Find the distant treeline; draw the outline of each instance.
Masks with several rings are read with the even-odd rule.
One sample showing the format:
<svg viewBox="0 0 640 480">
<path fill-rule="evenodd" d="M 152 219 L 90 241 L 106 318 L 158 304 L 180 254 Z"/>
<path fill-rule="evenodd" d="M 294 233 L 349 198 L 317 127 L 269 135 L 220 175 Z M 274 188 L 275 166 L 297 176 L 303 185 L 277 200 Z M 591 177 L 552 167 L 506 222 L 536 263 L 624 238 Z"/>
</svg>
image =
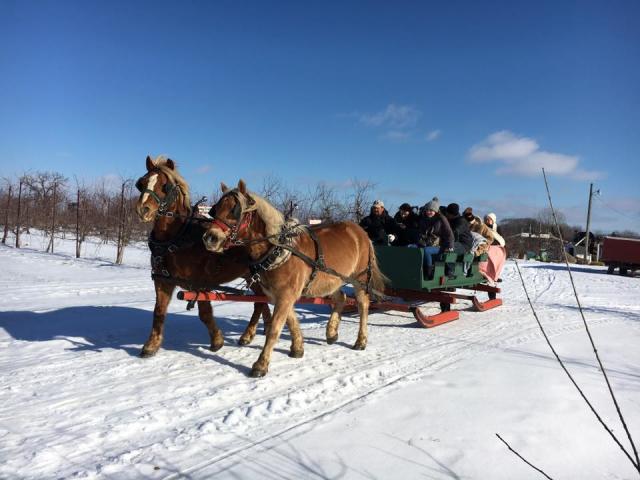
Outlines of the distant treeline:
<svg viewBox="0 0 640 480">
<path fill-rule="evenodd" d="M 46 250 L 53 253 L 55 246 L 54 239 L 63 233 L 76 235 L 76 257 L 80 256 L 82 244 L 87 236 L 94 236 L 106 242 L 116 243 L 117 249 L 116 263 L 121 263 L 124 249 L 131 241 L 145 238 L 148 233 L 148 226 L 138 221 L 135 212 L 135 206 L 138 196 L 133 188 L 133 182 L 129 179 L 124 179 L 118 188 L 109 187 L 103 182 L 89 186 L 76 182 L 71 182 L 62 174 L 55 172 L 35 172 L 15 178 L 4 178 L 0 190 L 0 200 L 2 232 L 2 243 L 10 242 L 16 247 L 20 248 L 20 236 L 24 233 L 29 233 L 32 228 L 49 233 L 49 240 Z"/>
<path fill-rule="evenodd" d="M 49 233 L 48 251 L 54 251 L 54 238 L 64 235 L 76 237 L 76 256 L 80 257 L 82 244 L 88 235 L 117 245 L 116 263 L 121 263 L 125 247 L 133 241 L 146 240 L 151 225 L 140 222 L 134 209 L 140 193 L 134 188 L 135 179 L 122 179 L 115 185 L 108 185 L 104 180 L 90 184 L 69 179 L 57 172 L 35 172 L 12 178 L 3 177 L 0 186 L 0 219 L 2 242 L 20 246 L 20 235 L 34 228 Z M 283 212 L 289 212 L 303 223 L 313 220 L 325 222 L 344 220 L 359 221 L 369 213 L 375 186 L 372 182 L 352 179 L 346 187 L 338 188 L 324 182 L 320 182 L 303 190 L 292 188 L 276 176 L 266 176 L 259 185 L 249 185 L 252 189 L 268 200 Z M 550 209 L 542 209 L 535 218 L 503 218 L 499 224 L 511 255 L 519 255 L 529 250 L 560 248 L 558 242 L 554 248 L 551 239 L 544 242 L 539 238 L 539 234 L 557 235 Z M 569 243 L 582 228 L 568 225 L 562 212 L 557 214 L 563 237 Z M 595 232 L 597 236 L 610 235 L 638 238 L 638 233 L 630 231 L 615 232 Z M 538 235 L 538 238 L 522 238 L 522 232 Z M 220 194 L 214 191 L 208 204 L 216 201 Z"/>
<path fill-rule="evenodd" d="M 134 209 L 140 193 L 134 188 L 135 179 L 121 179 L 118 185 L 108 184 L 103 180 L 89 185 L 76 180 L 72 181 L 60 173 L 47 171 L 25 174 L 15 178 L 4 177 L 0 183 L 0 220 L 2 243 L 10 243 L 19 248 L 21 235 L 35 229 L 49 233 L 49 240 L 46 250 L 53 253 L 55 246 L 54 239 L 63 235 L 76 237 L 76 256 L 80 258 L 83 243 L 88 235 L 105 241 L 117 245 L 116 263 L 121 263 L 125 247 L 133 241 L 142 241 L 147 238 L 151 225 L 140 222 Z M 284 212 L 288 211 L 302 222 L 308 223 L 312 218 L 323 222 L 350 219 L 358 222 L 369 213 L 374 185 L 367 181 L 352 180 L 348 188 L 340 190 L 325 183 L 321 182 L 303 192 L 286 186 L 280 179 L 270 176 L 263 179 L 261 185 L 254 186 L 254 190 Z M 208 204 L 217 200 L 220 194 L 214 191 Z"/>
</svg>

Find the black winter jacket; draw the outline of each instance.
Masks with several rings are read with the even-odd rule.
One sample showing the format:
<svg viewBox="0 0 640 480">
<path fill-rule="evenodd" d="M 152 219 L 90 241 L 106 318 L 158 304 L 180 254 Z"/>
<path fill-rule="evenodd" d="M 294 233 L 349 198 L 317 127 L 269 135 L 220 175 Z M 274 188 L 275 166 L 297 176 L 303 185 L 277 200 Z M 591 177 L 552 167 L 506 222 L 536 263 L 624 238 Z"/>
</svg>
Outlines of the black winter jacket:
<svg viewBox="0 0 640 480">
<path fill-rule="evenodd" d="M 395 221 L 399 227 L 397 238 L 393 243 L 394 246 L 405 246 L 411 244 L 417 244 L 419 239 L 419 232 L 418 227 L 419 223 L 419 219 L 418 215 L 411 211 L 406 218 L 403 218 L 399 211 L 394 216 Z"/>
<path fill-rule="evenodd" d="M 400 229 L 398 225 L 385 209 L 381 216 L 375 215 L 371 211 L 370 215 L 361 220 L 360 225 L 366 232 L 374 245 L 388 245 L 388 240 L 387 235 L 392 234 L 397 235 Z"/>
<path fill-rule="evenodd" d="M 443 215 L 438 213 L 431 217 L 427 217 L 426 215 L 422 215 L 419 220 L 419 240 L 418 244 L 421 246 L 440 246 L 442 251 L 453 248 L 454 236 L 448 221 Z"/>
<path fill-rule="evenodd" d="M 460 243 L 464 246 L 466 251 L 469 252 L 473 245 L 473 237 L 471 233 L 468 221 L 462 216 L 459 216 L 449 220 L 454 237 L 454 241 Z"/>
</svg>

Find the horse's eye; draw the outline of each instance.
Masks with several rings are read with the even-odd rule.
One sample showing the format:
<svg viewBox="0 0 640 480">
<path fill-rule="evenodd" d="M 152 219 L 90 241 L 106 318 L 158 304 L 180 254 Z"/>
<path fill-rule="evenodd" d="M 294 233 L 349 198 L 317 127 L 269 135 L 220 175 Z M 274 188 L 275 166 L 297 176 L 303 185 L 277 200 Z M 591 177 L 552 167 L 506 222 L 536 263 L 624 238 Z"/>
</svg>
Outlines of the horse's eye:
<svg viewBox="0 0 640 480">
<path fill-rule="evenodd" d="M 142 178 L 141 178 L 136 182 L 135 187 L 136 189 L 142 193 L 144 189 Z"/>
<path fill-rule="evenodd" d="M 169 184 L 164 184 L 162 188 L 163 193 L 166 194 L 167 194 L 168 190 Z"/>
<path fill-rule="evenodd" d="M 239 219 L 241 215 L 241 207 L 239 203 L 238 204 L 237 202 L 232 211 L 232 215 L 237 219 Z"/>
</svg>

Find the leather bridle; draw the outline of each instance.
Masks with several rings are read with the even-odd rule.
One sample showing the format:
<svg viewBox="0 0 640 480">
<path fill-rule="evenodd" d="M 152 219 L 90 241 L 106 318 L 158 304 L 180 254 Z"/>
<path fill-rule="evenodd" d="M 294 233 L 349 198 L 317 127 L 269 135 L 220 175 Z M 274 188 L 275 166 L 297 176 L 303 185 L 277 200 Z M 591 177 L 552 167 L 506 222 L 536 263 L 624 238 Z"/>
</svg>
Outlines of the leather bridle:
<svg viewBox="0 0 640 480">
<path fill-rule="evenodd" d="M 242 211 L 240 199 L 234 191 L 226 195 L 233 194 L 236 198 L 236 202 L 237 202 L 232 211 L 235 218 L 235 223 L 231 224 L 220 218 L 216 215 L 215 206 L 210 209 L 209 214 L 212 218 L 212 223 L 218 227 L 226 235 L 226 239 L 222 247 L 225 250 L 233 246 L 238 246 L 244 244 L 243 240 L 238 238 L 241 234 L 245 233 L 250 225 L 253 219 L 254 210 Z"/>
<path fill-rule="evenodd" d="M 171 182 L 167 182 L 163 187 L 163 191 L 166 191 L 166 195 L 162 198 L 158 196 L 155 191 L 142 187 L 142 178 L 136 182 L 136 188 L 143 196 L 146 192 L 158 203 L 158 209 L 156 213 L 156 216 L 174 217 L 174 212 L 167 210 L 177 199 L 178 195 L 181 191 L 180 186 Z"/>
</svg>

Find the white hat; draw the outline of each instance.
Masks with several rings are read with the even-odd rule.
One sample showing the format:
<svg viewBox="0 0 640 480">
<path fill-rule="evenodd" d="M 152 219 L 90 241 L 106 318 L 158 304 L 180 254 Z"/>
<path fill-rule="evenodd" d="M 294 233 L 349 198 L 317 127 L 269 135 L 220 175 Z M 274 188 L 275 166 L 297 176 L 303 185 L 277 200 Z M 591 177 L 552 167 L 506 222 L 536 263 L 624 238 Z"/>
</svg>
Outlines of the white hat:
<svg viewBox="0 0 640 480">
<path fill-rule="evenodd" d="M 375 207 L 379 207 L 384 208 L 384 204 L 382 200 L 377 199 L 377 200 L 374 201 L 372 206 Z"/>
</svg>

